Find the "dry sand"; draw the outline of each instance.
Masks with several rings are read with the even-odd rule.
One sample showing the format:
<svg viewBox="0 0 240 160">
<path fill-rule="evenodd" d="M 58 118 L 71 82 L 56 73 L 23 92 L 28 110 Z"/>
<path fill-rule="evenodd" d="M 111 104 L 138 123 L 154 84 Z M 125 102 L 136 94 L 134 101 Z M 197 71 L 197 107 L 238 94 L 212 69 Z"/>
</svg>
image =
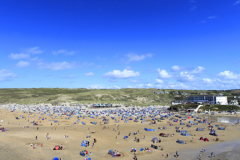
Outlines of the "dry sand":
<svg viewBox="0 0 240 160">
<path fill-rule="evenodd" d="M 169 154 L 169 159 L 175 159 L 174 154 L 178 151 L 180 155 L 179 160 L 195 159 L 202 147 L 205 147 L 216 144 L 220 144 L 223 142 L 233 141 L 240 138 L 239 125 L 223 124 L 228 126 L 225 131 L 217 130 L 218 138 L 221 140 L 218 142 L 214 141 L 206 142 L 198 140 L 201 137 L 208 138 L 211 140 L 217 138 L 209 135 L 209 130 L 205 128 L 205 131 L 195 131 L 197 127 L 203 128 L 208 125 L 206 124 L 199 123 L 199 125 L 190 127 L 189 130 L 185 125 L 183 129 L 188 130 L 188 132 L 195 136 L 186 137 L 181 135 L 175 131 L 175 126 L 180 126 L 178 122 L 171 122 L 174 126 L 168 126 L 167 119 L 162 122 L 157 122 L 157 124 L 149 125 L 149 123 L 144 123 L 129 121 L 126 123 L 118 118 L 117 119 L 121 121 L 117 123 L 109 117 L 111 123 L 104 125 L 100 125 L 101 119 L 94 119 L 90 118 L 84 119 L 80 118 L 80 124 L 72 124 L 77 121 L 77 117 L 73 116 L 69 121 L 64 118 L 67 116 L 59 116 L 55 119 L 53 119 L 49 116 L 45 115 L 46 120 L 37 119 L 41 114 L 29 115 L 29 113 L 23 113 L 20 111 L 10 112 L 9 110 L 1 109 L 0 118 L 4 122 L 1 122 L 2 127 L 9 127 L 9 131 L 4 132 L 0 132 L 0 149 L 1 159 L 6 159 L 17 160 L 21 159 L 30 160 L 34 159 L 45 160 L 50 160 L 55 156 L 60 157 L 64 160 L 81 159 L 85 159 L 78 153 L 83 150 L 87 150 L 93 154 L 91 156 L 92 160 L 113 159 L 110 155 L 107 154 L 110 149 L 116 150 L 123 155 L 114 159 L 124 160 L 130 160 L 134 158 L 130 151 L 132 147 L 137 149 L 137 155 L 139 160 L 158 159 L 166 159 L 162 154 Z M 152 143 L 151 140 L 154 137 L 161 138 L 162 142 L 156 144 L 164 147 L 163 151 L 159 150 L 151 152 L 140 152 L 139 149 L 143 147 L 150 147 Z M 95 143 L 94 147 L 81 147 L 81 142 L 84 140 L 90 140 L 91 145 L 93 142 L 93 138 L 97 138 L 97 143 Z M 138 132 L 139 129 L 139 133 L 135 137 L 140 138 L 140 143 L 134 141 L 135 136 L 132 133 L 128 140 L 123 139 L 124 136 L 134 132 Z M 160 137 L 158 133 L 174 133 L 174 137 Z M 53 149 L 55 145 L 61 145 L 62 143 L 64 150 L 57 151 Z M 31 122 L 33 118 L 43 126 L 34 126 Z M 176 143 L 177 138 L 188 142 L 187 144 L 180 144 Z M 144 131 L 144 128 L 152 128 L 156 130 L 152 132 Z M 37 145 L 36 149 L 34 149 L 29 145 L 32 143 Z M 59 120 L 59 125 L 48 120 Z M 159 130 L 158 127 L 163 127 L 163 126 L 167 127 L 167 130 Z M 48 132 L 51 139 L 48 141 L 46 137 Z M 91 138 L 86 138 L 87 133 L 91 135 Z M 90 124 L 94 121 L 98 123 L 97 125 Z M 81 124 L 82 121 L 86 122 L 86 126 Z M 189 142 L 192 137 L 194 138 L 194 142 Z M 27 118 L 22 119 L 19 115 L 21 115 Z M 15 116 L 19 117 L 20 119 L 16 121 Z M 214 121 L 213 125 L 217 124 L 221 124 Z M 141 139 L 145 134 L 146 139 Z M 68 138 L 64 138 L 64 135 L 68 135 Z M 22 128 L 25 126 L 29 126 L 29 128 Z M 102 129 L 105 125 L 107 129 Z M 112 131 L 114 127 L 117 131 Z M 96 133 L 92 134 L 92 133 L 95 129 Z M 118 130 L 116 126 L 120 125 Z M 192 155 L 194 157 L 189 157 L 188 155 Z M 38 139 L 34 140 L 37 135 Z M 118 131 L 120 131 L 120 135 L 118 135 Z M 44 147 L 40 147 L 42 143 Z M 188 120 L 184 123 L 187 124 Z M 18 125 L 22 123 L 24 125 Z M 189 153 L 191 150 L 192 154 Z"/>
</svg>

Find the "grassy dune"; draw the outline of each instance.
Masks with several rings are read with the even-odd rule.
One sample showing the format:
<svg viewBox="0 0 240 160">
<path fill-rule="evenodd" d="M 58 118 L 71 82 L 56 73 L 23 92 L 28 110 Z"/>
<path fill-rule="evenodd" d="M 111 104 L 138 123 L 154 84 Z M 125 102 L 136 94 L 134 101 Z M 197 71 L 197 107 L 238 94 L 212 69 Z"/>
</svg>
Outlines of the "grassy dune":
<svg viewBox="0 0 240 160">
<path fill-rule="evenodd" d="M 190 95 L 195 95 L 200 93 L 213 94 L 215 95 L 219 93 L 222 93 L 230 98 L 233 98 L 233 96 L 240 94 L 240 90 L 234 90 L 218 91 L 214 90 L 210 91 L 198 90 L 164 90 L 164 91 L 169 93 L 167 94 L 154 94 L 154 92 L 159 92 L 163 90 L 155 89 L 154 88 L 148 89 L 88 89 L 82 88 L 78 89 L 56 88 L 36 88 L 26 89 L 0 89 L 0 103 L 9 103 L 30 104 L 62 102 L 89 103 L 120 103 L 126 105 L 130 105 L 130 104 L 143 106 L 150 105 L 170 105 L 172 100 L 186 100 L 188 96 L 180 94 L 180 92 L 184 92 Z M 173 91 L 178 91 L 179 93 L 177 94 Z"/>
</svg>

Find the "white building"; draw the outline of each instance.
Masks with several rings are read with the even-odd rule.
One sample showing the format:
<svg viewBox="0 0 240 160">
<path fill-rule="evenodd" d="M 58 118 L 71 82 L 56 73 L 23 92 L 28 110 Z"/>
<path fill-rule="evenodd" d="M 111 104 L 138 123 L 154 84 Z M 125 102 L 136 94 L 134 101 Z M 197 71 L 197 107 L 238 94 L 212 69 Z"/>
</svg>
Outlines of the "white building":
<svg viewBox="0 0 240 160">
<path fill-rule="evenodd" d="M 216 96 L 215 99 L 216 104 L 224 105 L 228 105 L 228 103 L 227 96 Z"/>
</svg>

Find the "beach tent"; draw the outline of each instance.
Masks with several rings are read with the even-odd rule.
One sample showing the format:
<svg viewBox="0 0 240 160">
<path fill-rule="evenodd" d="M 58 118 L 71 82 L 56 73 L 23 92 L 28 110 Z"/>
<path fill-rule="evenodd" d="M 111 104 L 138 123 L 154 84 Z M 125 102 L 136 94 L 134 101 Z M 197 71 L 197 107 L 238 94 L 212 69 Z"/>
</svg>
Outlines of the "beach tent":
<svg viewBox="0 0 240 160">
<path fill-rule="evenodd" d="M 181 135 L 186 136 L 191 136 L 190 133 L 181 133 Z"/>
<path fill-rule="evenodd" d="M 85 122 L 82 122 L 83 125 L 85 125 Z"/>
<path fill-rule="evenodd" d="M 86 144 L 88 141 L 89 140 L 84 140 L 83 142 L 82 140 L 81 146 L 83 147 L 87 147 Z"/>
<path fill-rule="evenodd" d="M 182 140 L 177 140 L 176 142 L 180 144 L 184 144 L 184 141 Z"/>
<path fill-rule="evenodd" d="M 147 131 L 155 131 L 155 129 L 150 129 L 144 128 L 146 132 Z"/>
<path fill-rule="evenodd" d="M 204 129 L 202 128 L 197 128 L 196 131 L 204 131 Z"/>
<path fill-rule="evenodd" d="M 176 130 L 176 132 L 180 132 L 180 130 Z"/>
<path fill-rule="evenodd" d="M 225 130 L 225 127 L 218 127 L 218 130 Z"/>
<path fill-rule="evenodd" d="M 203 136 L 202 138 L 201 136 L 199 140 L 203 140 Z"/>
<path fill-rule="evenodd" d="M 187 130 L 182 130 L 179 132 L 183 133 L 187 133 Z"/>
<path fill-rule="evenodd" d="M 124 136 L 123 140 L 124 139 L 128 139 L 128 136 Z"/>
<path fill-rule="evenodd" d="M 53 160 L 59 160 L 59 158 L 58 157 L 54 157 Z"/>
<path fill-rule="evenodd" d="M 180 125 L 185 125 L 185 123 L 180 123 Z"/>
<path fill-rule="evenodd" d="M 204 141 L 209 141 L 209 139 L 208 138 L 204 138 Z"/>
<path fill-rule="evenodd" d="M 128 121 L 125 121 L 125 123 L 128 123 Z"/>
<path fill-rule="evenodd" d="M 140 151 L 143 151 L 145 149 L 141 148 L 140 147 Z"/>
<path fill-rule="evenodd" d="M 158 142 L 158 138 L 157 137 L 153 137 L 155 138 L 152 138 L 152 142 L 154 143 Z"/>
<path fill-rule="evenodd" d="M 189 121 L 189 123 L 193 123 L 193 121 Z"/>
<path fill-rule="evenodd" d="M 110 150 L 109 150 L 108 154 L 112 155 L 113 157 L 115 154 L 115 153 L 112 149 Z"/>
</svg>

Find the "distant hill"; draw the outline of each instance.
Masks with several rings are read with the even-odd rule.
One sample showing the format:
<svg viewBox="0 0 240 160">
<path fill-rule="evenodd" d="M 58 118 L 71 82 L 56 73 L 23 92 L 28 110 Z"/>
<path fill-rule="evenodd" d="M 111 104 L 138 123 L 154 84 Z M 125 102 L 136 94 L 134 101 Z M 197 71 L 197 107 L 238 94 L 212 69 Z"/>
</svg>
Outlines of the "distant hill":
<svg viewBox="0 0 240 160">
<path fill-rule="evenodd" d="M 86 103 L 115 103 L 119 104 L 130 105 L 130 104 L 143 106 L 152 105 L 170 105 L 171 101 L 176 100 L 186 100 L 188 95 L 211 94 L 215 95 L 221 93 L 226 96 L 230 99 L 240 94 L 240 90 L 190 90 L 156 89 L 152 88 L 148 89 L 95 89 L 89 89 L 81 88 L 77 89 L 57 88 L 33 88 L 29 89 L 0 89 L 0 103 L 7 103 L 30 104 L 60 102 Z"/>
</svg>

